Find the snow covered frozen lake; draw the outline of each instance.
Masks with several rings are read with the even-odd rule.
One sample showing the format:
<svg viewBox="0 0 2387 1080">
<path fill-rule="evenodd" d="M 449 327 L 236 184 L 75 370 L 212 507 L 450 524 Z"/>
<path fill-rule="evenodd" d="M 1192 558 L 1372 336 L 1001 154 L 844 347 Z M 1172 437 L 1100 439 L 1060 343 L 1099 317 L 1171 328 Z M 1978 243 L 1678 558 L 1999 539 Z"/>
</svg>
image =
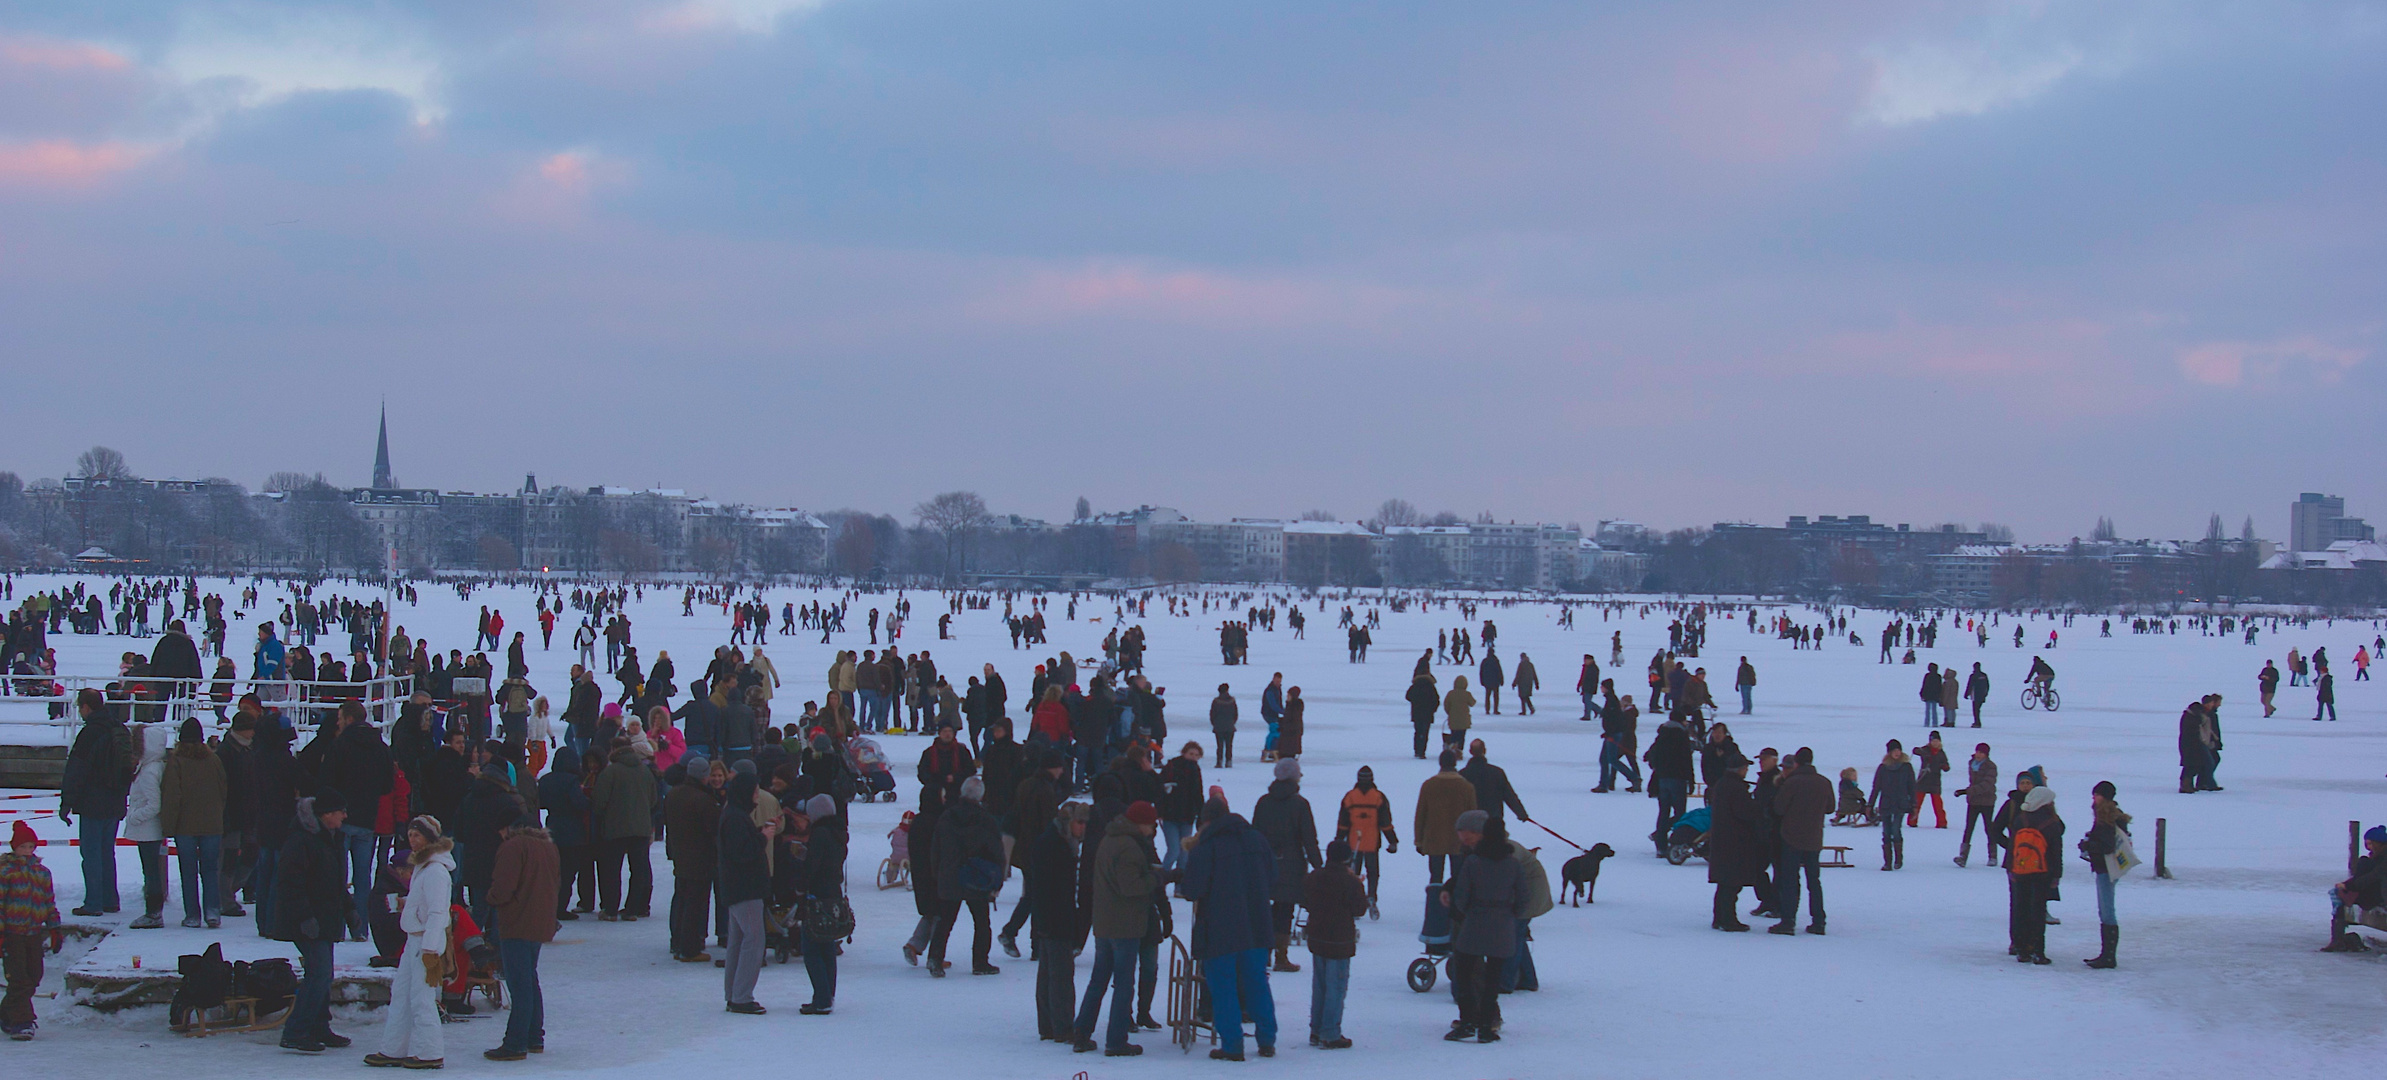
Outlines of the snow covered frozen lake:
<svg viewBox="0 0 2387 1080">
<path fill-rule="evenodd" d="M 1619 689 L 1641 696 L 1640 671 L 1666 639 L 1666 611 L 1607 616 L 1588 608 L 1565 630 L 1552 603 L 1485 604 L 1471 624 L 1453 606 L 1384 614 L 1369 664 L 1349 664 L 1334 612 L 1310 602 L 1308 639 L 1254 628 L 1248 667 L 1221 667 L 1215 641 L 1222 610 L 1172 618 L 1155 598 L 1146 617 L 1149 676 L 1170 693 L 1171 744 L 1209 740 L 1205 707 L 1218 681 L 1231 682 L 1245 712 L 1236 769 L 1205 771 L 1246 814 L 1270 775 L 1259 759 L 1258 693 L 1277 670 L 1309 700 L 1305 788 L 1327 837 L 1356 767 L 1372 765 L 1404 834 L 1428 763 L 1411 759 L 1404 693 L 1412 664 L 1438 630 L 1496 620 L 1503 661 L 1530 654 L 1545 681 L 1536 717 L 1476 715 L 1476 728 L 1536 819 L 1577 842 L 1613 845 L 1592 907 L 1561 907 L 1533 924 L 1541 992 L 1504 998 L 1506 1040 L 1491 1047 L 1440 1040 L 1455 1012 L 1443 986 L 1421 995 L 1407 989 L 1426 865 L 1407 848 L 1385 859 L 1383 921 L 1363 924 L 1344 1027 L 1357 1047 L 1328 1053 L 1306 1047 L 1308 973 L 1275 976 L 1282 1054 L 1233 1068 L 1388 1078 L 1783 1075 L 1849 1077 L 2344 1075 L 2376 1072 L 2387 1038 L 2387 955 L 2324 955 L 2327 886 L 2345 875 L 2347 821 L 2387 819 L 2387 691 L 2353 679 L 2352 653 L 2380 631 L 2368 620 L 2266 631 L 2255 646 L 2235 636 L 2097 634 L 2095 618 L 2079 618 L 2048 657 L 2060 671 L 2061 713 L 2023 712 L 2014 702 L 2032 651 L 2011 645 L 2011 616 L 1984 648 L 1951 631 L 1919 660 L 1985 666 L 1996 684 L 1984 729 L 1944 730 L 1952 760 L 1987 740 L 2004 776 L 2043 765 L 2067 821 L 2065 898 L 2048 938 L 2053 967 L 2018 965 L 2006 955 L 2004 874 L 1952 865 L 1963 811 L 1951 805 L 1951 829 L 1909 829 L 1905 870 L 1878 872 L 1878 829 L 1831 829 L 1826 843 L 1851 845 L 1858 869 L 1825 871 L 1830 937 L 1713 933 L 1703 861 L 1673 867 L 1650 854 L 1655 802 L 1624 792 L 1596 796 L 1598 739 L 1571 690 L 1584 653 L 1608 666 L 1610 633 L 1625 634 Z M 835 1015 L 797 1016 L 807 989 L 800 966 L 766 968 L 756 996 L 773 1010 L 760 1019 L 723 1013 L 718 970 L 668 958 L 665 920 L 569 923 L 543 959 L 549 1052 L 517 1065 L 481 1061 L 503 1021 L 484 1016 L 449 1027 L 449 1070 L 654 1076 L 682 1069 L 834 1071 L 840 1076 L 1119 1077 L 1228 1069 L 1146 1033 L 1141 1059 L 1077 1055 L 1035 1039 L 1032 965 L 996 956 L 1000 977 L 932 980 L 898 951 L 914 920 L 911 896 L 870 886 L 888 831 L 915 796 L 911 766 L 926 738 L 887 736 L 904 801 L 856 806 L 849 876 L 860 930 L 842 962 Z M 1719 616 L 1700 659 L 1742 749 L 1812 747 L 1828 775 L 1853 765 L 1868 779 L 1886 738 L 1921 739 L 1917 666 L 1878 665 L 1874 649 L 1833 642 L 1809 652 Z M 43 998 L 41 1038 L 0 1049 L 14 1076 L 148 1075 L 186 1067 L 251 1077 L 316 1076 L 353 1069 L 370 1042 L 317 1059 L 278 1050 L 269 1034 L 188 1040 L 166 1033 L 162 1008 L 106 1015 Z M 903 651 L 927 648 L 954 681 L 993 661 L 1021 703 L 1035 662 L 1063 650 L 1098 657 L 1114 604 L 1089 598 L 1071 621 L 1054 598 L 1048 647 L 1015 652 L 995 609 L 957 614 L 952 642 L 935 640 L 941 595 L 915 591 Z M 2078 962 L 2098 950 L 2093 890 L 2069 843 L 2087 826 L 2090 785 L 2112 779 L 2150 861 L 2157 817 L 2169 819 L 2169 881 L 2138 871 L 2120 885 L 2121 968 L 2090 972 Z M 560 702 L 571 657 L 568 625 L 540 652 L 528 589 L 481 589 L 468 601 L 428 583 L 396 620 L 441 650 L 469 645 L 476 608 L 490 603 L 533 639 L 531 681 Z M 676 586 L 630 606 L 642 658 L 668 648 L 685 683 L 730 631 L 718 606 L 683 617 Z M 895 595 L 858 596 L 845 634 L 771 636 L 783 722 L 820 691 L 833 649 L 868 647 L 864 613 Z M 2224 693 L 2222 793 L 2177 795 L 2176 718 L 2187 701 Z M 2319 646 L 2336 659 L 2341 722 L 2313 723 L 2311 690 L 2282 688 L 2279 715 L 2262 719 L 2254 684 L 2263 660 Z M 99 947 L 165 967 L 212 935 L 172 929 L 118 933 Z M 55 636 L 63 673 L 113 673 L 117 654 L 153 641 Z M 66 909 L 80 900 L 75 855 L 62 845 L 43 849 Z M 1755 715 L 1738 717 L 1731 672 L 1745 654 L 1759 671 Z M 1574 851 L 1531 825 L 1516 826 L 1552 871 Z M 380 1017 L 343 1011 L 334 1026 L 363 1038 Z M 1857 611 L 1850 625 L 1870 643 L 1890 616 Z M 140 875 L 131 849 L 121 849 L 122 878 L 136 907 Z M 223 936 L 260 949 L 247 920 L 227 920 Z M 248 621 L 229 635 L 244 676 Z M 813 592 L 778 588 L 770 604 L 809 602 Z M 340 945 L 341 963 L 361 965 L 367 945 Z M 64 839 L 55 818 L 34 818 L 45 838 Z M 60 579 L 20 577 L 19 597 Z M 0 803 L 11 811 L 55 805 L 36 799 Z M 2027 623 L 2034 646 L 2053 624 Z M 658 893 L 670 886 L 658 845 Z"/>
</svg>

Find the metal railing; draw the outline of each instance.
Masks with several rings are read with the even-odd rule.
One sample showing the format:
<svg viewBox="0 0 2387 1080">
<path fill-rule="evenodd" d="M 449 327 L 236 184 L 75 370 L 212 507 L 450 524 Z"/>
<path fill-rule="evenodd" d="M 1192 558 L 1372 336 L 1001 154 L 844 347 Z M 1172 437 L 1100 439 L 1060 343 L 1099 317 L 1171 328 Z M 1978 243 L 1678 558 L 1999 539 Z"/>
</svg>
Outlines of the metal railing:
<svg viewBox="0 0 2387 1080">
<path fill-rule="evenodd" d="M 160 678 L 152 676 L 24 675 L 0 677 L 0 742 L 9 741 L 4 730 L 11 726 L 54 727 L 68 734 L 80 721 L 73 703 L 80 689 L 98 689 L 133 723 L 178 723 L 190 717 L 213 717 L 220 707 L 228 717 L 241 693 L 255 692 L 269 709 L 279 709 L 299 731 L 310 730 L 347 700 L 359 700 L 375 723 L 386 728 L 413 691 L 413 676 L 387 676 L 363 681 L 231 680 L 232 695 L 219 699 L 214 691 L 218 681 Z"/>
</svg>

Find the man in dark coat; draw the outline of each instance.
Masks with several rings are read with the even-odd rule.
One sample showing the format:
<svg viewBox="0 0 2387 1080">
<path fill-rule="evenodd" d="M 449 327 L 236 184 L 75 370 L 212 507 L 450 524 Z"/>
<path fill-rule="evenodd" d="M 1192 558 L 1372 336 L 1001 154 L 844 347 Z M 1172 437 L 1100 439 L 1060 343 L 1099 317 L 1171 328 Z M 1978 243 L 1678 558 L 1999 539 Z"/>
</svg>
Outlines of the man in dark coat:
<svg viewBox="0 0 2387 1080">
<path fill-rule="evenodd" d="M 1073 1042 L 1076 999 L 1074 980 L 1075 955 L 1086 939 L 1089 928 L 1086 898 L 1080 886 L 1080 860 L 1086 825 L 1086 805 L 1078 802 L 1056 807 L 1044 827 L 1016 845 L 1027 861 L 1022 910 L 1033 910 L 1031 933 L 1038 958 L 1036 996 L 1040 1039 L 1067 1044 Z"/>
<path fill-rule="evenodd" d="M 1719 763 L 1723 771 L 1713 784 L 1711 807 L 1712 819 L 1707 841 L 1709 880 L 1715 887 L 1711 929 L 1743 933 L 1751 929 L 1736 916 L 1737 898 L 1742 887 L 1755 887 L 1762 898 L 1765 890 L 1763 827 L 1765 815 L 1754 800 L 1746 776 L 1750 761 L 1735 749 Z"/>
<path fill-rule="evenodd" d="M 1020 957 L 1016 942 L 1017 931 L 1033 916 L 1038 897 L 1044 893 L 1035 879 L 1036 868 L 1029 851 L 1030 842 L 1046 831 L 1060 805 L 1059 789 L 1068 771 L 1068 758 L 1060 750 L 1045 750 L 1037 768 L 1018 782 L 1012 802 L 1010 834 L 1013 838 L 1011 861 L 1014 868 L 1022 870 L 1022 893 L 1020 902 L 1002 930 L 1000 940 L 1007 956 Z M 1067 1013 L 1067 1021 L 1074 1021 L 1074 1013 Z"/>
<path fill-rule="evenodd" d="M 365 898 L 373 886 L 374 815 L 379 804 L 395 785 L 395 765 L 378 729 L 368 719 L 362 704 L 352 699 L 341 704 L 337 716 L 337 732 L 323 756 L 318 789 L 338 790 L 354 815 L 341 831 L 350 866 L 350 882 L 353 900 L 350 928 L 352 940 L 366 939 Z"/>
<path fill-rule="evenodd" d="M 673 767 L 683 775 L 663 800 L 667 860 L 673 865 L 674 880 L 669 912 L 671 954 L 681 962 L 702 962 L 712 959 L 703 949 L 718 858 L 718 834 L 722 803 L 719 795 L 707 783 L 712 764 L 704 757 L 693 755 Z"/>
<path fill-rule="evenodd" d="M 1000 823 L 984 806 L 985 785 L 983 779 L 971 777 L 957 784 L 958 798 L 947 804 L 936 824 L 930 852 L 940 913 L 928 952 L 932 976 L 943 978 L 948 941 L 961 909 L 966 903 L 973 918 L 972 969 L 973 975 L 997 975 L 1000 970 L 990 963 L 991 929 L 989 902 L 1002 883 L 1004 859 Z M 952 729 L 941 728 L 940 743 Z M 968 748 L 954 742 L 965 754 Z"/>
<path fill-rule="evenodd" d="M 483 766 L 447 830 L 455 839 L 456 881 L 463 889 L 475 921 L 487 928 L 495 917 L 487 896 L 494 872 L 497 848 L 503 841 L 504 830 L 523 820 L 526 814 L 521 799 L 504 778 L 504 768 L 495 760 Z"/>
<path fill-rule="evenodd" d="M 1231 693 L 1230 684 L 1221 682 L 1218 694 L 1210 703 L 1209 718 L 1214 738 L 1213 765 L 1220 768 L 1232 767 L 1233 743 L 1239 716 L 1239 706 Z"/>
<path fill-rule="evenodd" d="M 1209 822 L 1194 842 L 1178 893 L 1196 904 L 1191 953 L 1202 966 L 1214 1016 L 1228 1019 L 1217 1026 L 1221 1043 L 1210 1056 L 1222 1060 L 1243 1061 L 1243 1031 L 1235 1016 L 1253 1017 L 1261 1056 L 1273 1056 L 1278 1027 L 1266 970 L 1272 930 L 1270 904 L 1274 889 L 1277 860 L 1266 837 L 1216 801 L 1204 810 Z"/>
<path fill-rule="evenodd" d="M 1441 696 L 1429 669 L 1421 667 L 1417 672 L 1405 697 L 1410 705 L 1410 717 L 1413 728 L 1413 756 L 1421 760 L 1425 759 L 1428 742 L 1441 701 Z"/>
<path fill-rule="evenodd" d="M 1460 1014 L 1459 1021 L 1444 1037 L 1448 1041 L 1462 1041 L 1471 1036 L 1484 1043 L 1499 1041 L 1501 1024 L 1498 996 L 1499 975 L 1510 957 L 1516 955 L 1518 914 L 1525 901 L 1523 871 L 1507 835 L 1504 822 L 1473 811 L 1463 816 L 1458 829 L 1468 852 L 1453 870 L 1448 888 L 1441 894 L 1452 915 L 1452 978 Z"/>
<path fill-rule="evenodd" d="M 136 767 L 130 731 L 99 690 L 86 688 L 78 692 L 76 706 L 82 721 L 68 752 L 62 782 L 58 815 L 61 825 L 73 826 L 75 816 L 83 819 L 78 834 L 86 901 L 72 913 L 83 918 L 119 911 L 116 847 L 117 830 L 127 811 L 129 794 Z"/>
<path fill-rule="evenodd" d="M 1677 719 L 1670 719 L 1660 725 L 1644 758 L 1650 767 L 1650 785 L 1658 803 L 1656 824 L 1651 837 L 1660 855 L 1664 854 L 1670 829 L 1674 820 L 1682 815 L 1686 808 L 1689 789 L 1694 779 L 1694 750 L 1687 726 Z"/>
<path fill-rule="evenodd" d="M 1531 820 L 1502 768 L 1488 761 L 1486 742 L 1480 738 L 1470 742 L 1468 764 L 1459 771 L 1469 782 L 1476 794 L 1478 809 L 1483 809 L 1492 819 L 1502 819 L 1504 808 L 1513 812 L 1521 820 Z"/>
<path fill-rule="evenodd" d="M 1824 822 L 1834 806 L 1834 785 L 1815 768 L 1812 748 L 1800 747 L 1792 761 L 1786 761 L 1773 801 L 1773 810 L 1779 822 L 1782 851 L 1776 874 L 1774 910 L 1780 920 L 1767 932 L 1779 935 L 1794 935 L 1800 886 L 1798 874 L 1803 871 L 1810 896 L 1810 934 L 1823 935 L 1826 928 L 1820 869 Z"/>
<path fill-rule="evenodd" d="M 1323 864 L 1312 807 L 1299 791 L 1300 770 L 1297 759 L 1279 758 L 1275 768 L 1275 778 L 1255 806 L 1250 825 L 1267 839 L 1275 863 L 1274 884 L 1271 894 L 1276 971 L 1297 972 L 1300 968 L 1290 957 L 1292 918 L 1302 896 L 1302 882 L 1307 873 Z"/>
<path fill-rule="evenodd" d="M 334 947 L 352 913 L 340 834 L 348 811 L 338 790 L 329 788 L 313 798 L 297 801 L 295 824 L 278 855 L 273 886 L 275 891 L 269 937 L 294 943 L 301 958 L 301 980 L 293 1006 L 282 1026 L 281 1047 L 311 1053 L 347 1046 L 351 1040 L 331 1032 L 329 1011 Z"/>
<path fill-rule="evenodd" d="M 540 805 L 546 816 L 546 827 L 559 855 L 558 918 L 565 921 L 577 920 L 578 914 L 566 908 L 577 882 L 580 912 L 594 911 L 596 898 L 594 851 L 591 842 L 590 799 L 584 785 L 580 753 L 568 745 L 556 749 L 548 773 L 537 781 Z"/>
</svg>

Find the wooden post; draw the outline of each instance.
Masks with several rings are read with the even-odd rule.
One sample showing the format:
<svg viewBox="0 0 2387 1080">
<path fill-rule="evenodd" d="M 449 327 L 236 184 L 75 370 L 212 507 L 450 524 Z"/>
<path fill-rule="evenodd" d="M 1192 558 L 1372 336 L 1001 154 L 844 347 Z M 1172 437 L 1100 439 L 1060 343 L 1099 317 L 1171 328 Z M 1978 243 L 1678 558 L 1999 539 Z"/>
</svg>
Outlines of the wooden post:
<svg viewBox="0 0 2387 1080">
<path fill-rule="evenodd" d="M 2167 819 L 2158 817 L 2156 830 L 2155 875 L 2158 879 L 2172 879 L 2167 864 Z"/>
</svg>

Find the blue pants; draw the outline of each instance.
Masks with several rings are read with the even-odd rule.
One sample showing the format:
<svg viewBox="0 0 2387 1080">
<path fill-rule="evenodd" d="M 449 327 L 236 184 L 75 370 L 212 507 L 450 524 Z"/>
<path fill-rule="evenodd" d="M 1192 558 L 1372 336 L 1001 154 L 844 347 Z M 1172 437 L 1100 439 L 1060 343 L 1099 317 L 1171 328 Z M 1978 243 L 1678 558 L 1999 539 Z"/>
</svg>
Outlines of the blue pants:
<svg viewBox="0 0 2387 1080">
<path fill-rule="evenodd" d="M 371 829 L 345 823 L 341 828 L 342 843 L 350 860 L 350 882 L 353 900 L 349 936 L 362 939 L 367 933 L 366 915 L 368 898 L 373 882 L 373 854 L 376 836 Z"/>
<path fill-rule="evenodd" d="M 1621 774 L 1629 776 L 1634 787 L 1639 787 L 1643 781 L 1637 765 L 1621 745 L 1611 740 L 1604 740 L 1600 759 L 1601 774 L 1600 787 L 1613 789 L 1617 777 Z"/>
<path fill-rule="evenodd" d="M 1311 958 L 1312 984 L 1312 999 L 1310 1019 L 1310 1033 L 1313 1042 L 1321 1043 L 1341 1039 L 1344 1006 L 1349 986 L 1351 958 L 1326 958 L 1313 954 Z"/>
<path fill-rule="evenodd" d="M 1184 850 L 1183 841 L 1191 830 L 1191 823 L 1164 820 L 1160 824 L 1164 849 L 1161 853 L 1161 869 L 1165 872 L 1175 868 L 1184 861 Z"/>
<path fill-rule="evenodd" d="M 329 1032 L 329 1010 L 334 948 L 331 939 L 303 940 L 295 943 L 300 956 L 301 979 L 294 996 L 294 1004 L 283 1027 L 283 1041 L 319 1040 Z"/>
<path fill-rule="evenodd" d="M 1820 852 L 1795 850 L 1785 847 L 1777 864 L 1776 895 L 1773 910 L 1784 923 L 1795 922 L 1800 894 L 1799 872 L 1803 869 L 1809 894 L 1810 922 L 1820 925 L 1824 922 L 1825 916 L 1820 870 Z"/>
<path fill-rule="evenodd" d="M 542 943 L 512 939 L 500 939 L 499 946 L 503 976 L 509 1000 L 508 1018 L 503 1043 L 505 1049 L 524 1052 L 544 1046 L 543 994 L 540 986 L 537 967 Z"/>
<path fill-rule="evenodd" d="M 1741 715 L 1748 715 L 1752 713 L 1753 706 L 1752 699 L 1753 687 L 1743 685 L 1739 690 L 1741 701 Z"/>
<path fill-rule="evenodd" d="M 803 942 L 803 958 L 813 991 L 812 1005 L 824 1008 L 833 1006 L 836 990 L 838 941 L 822 941 L 806 938 Z"/>
<path fill-rule="evenodd" d="M 2096 892 L 2097 906 L 2100 924 L 2106 926 L 2118 926 L 2118 917 L 2115 904 L 2115 882 L 2107 873 L 2099 872 L 2094 875 Z"/>
<path fill-rule="evenodd" d="M 1202 960 L 1203 975 L 1209 992 L 1213 1021 L 1223 1049 L 1232 1054 L 1241 1054 L 1243 1049 L 1242 1017 L 1247 1010 L 1255 1020 L 1255 1035 L 1260 1045 L 1274 1047 L 1277 1038 L 1278 1026 L 1266 971 L 1268 956 L 1266 948 L 1255 948 Z"/>
<path fill-rule="evenodd" d="M 175 838 L 184 914 L 188 918 L 218 919 L 224 906 L 221 884 L 221 863 L 222 837 L 218 835 L 182 835 Z"/>
<path fill-rule="evenodd" d="M 120 904 L 115 843 L 121 819 L 84 815 L 77 826 L 85 891 L 85 906 L 105 912 L 118 911 Z"/>
<path fill-rule="evenodd" d="M 1140 938 L 1098 938 L 1094 940 L 1095 956 L 1092 969 L 1075 1018 L 1074 1031 L 1079 1040 L 1090 1039 L 1106 990 L 1110 993 L 1111 1007 L 1104 1042 L 1106 1050 L 1125 1045 L 1131 1026 L 1137 961 L 1142 942 Z"/>
<path fill-rule="evenodd" d="M 1689 782 L 1681 779 L 1664 778 L 1651 781 L 1658 805 L 1655 833 L 1655 848 L 1661 856 L 1667 851 L 1668 837 L 1672 823 L 1685 812 Z"/>
<path fill-rule="evenodd" d="M 1499 980 L 1501 992 L 1508 993 L 1524 990 L 1529 992 L 1538 991 L 1538 977 L 1530 951 L 1529 930 L 1530 919 L 1518 918 L 1516 922 L 1516 940 L 1515 953 L 1502 964 Z"/>
</svg>

